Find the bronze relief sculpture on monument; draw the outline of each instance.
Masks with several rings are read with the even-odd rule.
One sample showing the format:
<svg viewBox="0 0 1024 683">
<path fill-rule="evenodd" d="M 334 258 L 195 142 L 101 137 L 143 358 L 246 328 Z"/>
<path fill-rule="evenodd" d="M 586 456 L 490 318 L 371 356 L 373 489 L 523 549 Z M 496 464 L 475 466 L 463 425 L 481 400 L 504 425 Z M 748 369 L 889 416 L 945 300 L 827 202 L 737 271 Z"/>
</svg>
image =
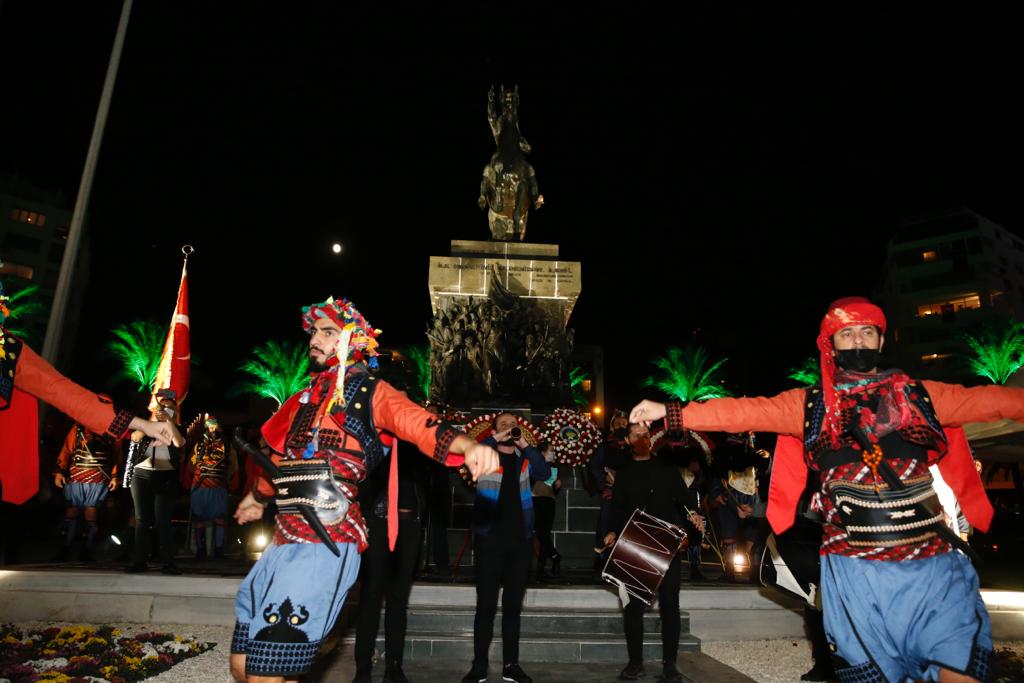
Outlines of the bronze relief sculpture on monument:
<svg viewBox="0 0 1024 683">
<path fill-rule="evenodd" d="M 502 85 L 497 99 L 493 86 L 488 93 L 488 119 L 497 149 L 484 169 L 478 204 L 482 209 L 487 208 L 491 239 L 505 241 L 524 241 L 529 210 L 531 205 L 537 210 L 543 205 L 544 199 L 539 190 L 533 167 L 525 157 L 532 150 L 520 131 L 518 114 L 519 104 L 518 86 L 507 91 Z"/>
<path fill-rule="evenodd" d="M 572 330 L 566 330 L 559 321 L 553 320 L 528 301 L 504 291 L 496 297 L 492 294 L 501 292 L 500 284 L 491 288 L 492 297 L 451 303 L 447 308 L 438 312 L 428 333 L 431 350 L 431 399 L 462 406 L 483 399 L 507 399 L 517 403 L 551 406 L 568 404 L 571 394 L 568 377 L 572 352 Z"/>
</svg>

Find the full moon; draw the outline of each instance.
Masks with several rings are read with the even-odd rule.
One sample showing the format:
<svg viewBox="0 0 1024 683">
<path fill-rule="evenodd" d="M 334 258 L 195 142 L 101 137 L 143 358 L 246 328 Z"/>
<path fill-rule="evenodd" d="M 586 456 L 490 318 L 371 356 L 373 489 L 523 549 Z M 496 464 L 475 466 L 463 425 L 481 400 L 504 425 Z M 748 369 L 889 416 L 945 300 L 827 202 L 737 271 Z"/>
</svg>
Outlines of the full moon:
<svg viewBox="0 0 1024 683">
<path fill-rule="evenodd" d="M 332 250 L 334 254 L 340 254 L 343 250 L 342 244 L 338 243 L 334 243 L 332 246 Z"/>
</svg>

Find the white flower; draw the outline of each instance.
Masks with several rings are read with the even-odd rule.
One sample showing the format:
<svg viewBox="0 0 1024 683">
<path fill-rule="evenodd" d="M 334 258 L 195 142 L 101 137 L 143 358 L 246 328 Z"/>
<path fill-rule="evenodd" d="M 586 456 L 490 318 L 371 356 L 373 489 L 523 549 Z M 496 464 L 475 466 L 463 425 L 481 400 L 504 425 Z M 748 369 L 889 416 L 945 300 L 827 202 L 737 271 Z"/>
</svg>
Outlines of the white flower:
<svg viewBox="0 0 1024 683">
<path fill-rule="evenodd" d="M 190 644 L 187 642 L 167 641 L 158 648 L 159 652 L 179 654 L 185 652 L 189 652 L 191 648 Z"/>
<path fill-rule="evenodd" d="M 26 665 L 32 667 L 38 672 L 42 672 L 50 670 L 62 668 L 68 666 L 69 662 L 68 658 L 59 657 L 59 658 L 35 660 L 25 662 Z"/>
</svg>

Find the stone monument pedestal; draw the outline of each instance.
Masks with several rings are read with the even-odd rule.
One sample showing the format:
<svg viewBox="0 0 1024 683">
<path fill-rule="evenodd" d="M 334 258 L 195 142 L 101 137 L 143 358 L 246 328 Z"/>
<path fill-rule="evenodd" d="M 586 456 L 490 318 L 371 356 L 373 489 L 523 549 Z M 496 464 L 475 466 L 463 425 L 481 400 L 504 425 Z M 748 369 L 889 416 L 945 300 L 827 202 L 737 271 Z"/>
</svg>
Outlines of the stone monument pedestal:
<svg viewBox="0 0 1024 683">
<path fill-rule="evenodd" d="M 499 297 L 510 294 L 529 301 L 564 328 L 567 324 L 581 289 L 581 262 L 559 260 L 559 245 L 532 243 L 452 240 L 450 256 L 431 256 L 428 281 L 433 313 L 436 315 L 455 302 L 467 303 L 476 298 Z"/>
</svg>

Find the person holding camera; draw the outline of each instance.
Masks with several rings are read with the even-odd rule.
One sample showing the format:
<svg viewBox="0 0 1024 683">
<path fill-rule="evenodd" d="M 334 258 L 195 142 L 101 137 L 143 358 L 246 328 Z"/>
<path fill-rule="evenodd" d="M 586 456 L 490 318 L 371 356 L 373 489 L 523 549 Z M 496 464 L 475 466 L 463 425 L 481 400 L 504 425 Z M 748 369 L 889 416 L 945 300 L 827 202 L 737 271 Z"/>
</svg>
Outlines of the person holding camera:
<svg viewBox="0 0 1024 683">
<path fill-rule="evenodd" d="M 160 445 L 140 431 L 135 431 L 131 437 L 126 462 L 124 486 L 131 491 L 136 520 L 134 545 L 135 549 L 134 562 L 125 569 L 126 574 L 146 571 L 151 550 L 152 528 L 156 529 L 162 563 L 161 572 L 168 575 L 178 575 L 182 573 L 175 563 L 176 546 L 172 522 L 172 510 L 178 491 L 178 468 L 180 464 L 180 450 L 174 445 Z M 170 389 L 161 389 L 156 393 L 157 405 L 152 411 L 150 421 L 155 422 L 174 422 L 178 409 L 175 392 Z"/>
<path fill-rule="evenodd" d="M 504 586 L 502 605 L 503 680 L 515 683 L 532 683 L 532 679 L 519 666 L 520 613 L 529 571 L 534 523 L 531 481 L 544 481 L 550 477 L 550 467 L 539 450 L 527 442 L 515 414 L 501 413 L 494 419 L 493 434 L 483 443 L 496 449 L 499 456 L 499 470 L 495 473 L 478 478 L 473 520 L 477 597 L 474 624 L 474 658 L 471 669 L 462 679 L 463 683 L 482 683 L 487 680 L 488 653 L 493 634 L 493 625 L 496 614 L 499 589 Z"/>
</svg>

